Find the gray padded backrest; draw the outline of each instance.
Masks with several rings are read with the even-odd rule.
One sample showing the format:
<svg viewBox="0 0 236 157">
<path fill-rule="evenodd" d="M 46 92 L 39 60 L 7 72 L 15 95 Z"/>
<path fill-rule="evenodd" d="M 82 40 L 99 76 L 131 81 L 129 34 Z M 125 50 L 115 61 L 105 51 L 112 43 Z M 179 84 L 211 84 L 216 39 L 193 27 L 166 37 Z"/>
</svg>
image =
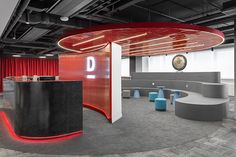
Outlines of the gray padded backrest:
<svg viewBox="0 0 236 157">
<path fill-rule="evenodd" d="M 136 72 L 131 74 L 132 80 L 140 79 L 149 80 L 147 79 L 156 80 L 179 80 L 194 81 L 205 82 L 220 83 L 220 72 Z"/>
</svg>

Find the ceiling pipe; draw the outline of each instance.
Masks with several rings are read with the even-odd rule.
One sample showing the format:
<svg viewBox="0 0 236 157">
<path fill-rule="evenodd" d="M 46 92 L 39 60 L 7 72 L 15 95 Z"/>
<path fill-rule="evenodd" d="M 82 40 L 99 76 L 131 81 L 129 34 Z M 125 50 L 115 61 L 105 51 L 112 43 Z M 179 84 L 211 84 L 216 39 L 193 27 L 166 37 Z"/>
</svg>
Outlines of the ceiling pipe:
<svg viewBox="0 0 236 157">
<path fill-rule="evenodd" d="M 42 55 L 44 55 L 42 54 L 48 53 L 52 51 L 57 50 L 57 47 L 52 47 L 54 48 L 51 48 L 41 51 L 37 54 Z"/>
<path fill-rule="evenodd" d="M 103 7 L 92 14 L 97 14 L 98 13 L 104 9 L 113 5 L 121 1 L 119 0 L 117 0 L 109 4 L 108 5 Z"/>
<path fill-rule="evenodd" d="M 138 5 L 132 5 L 134 6 L 141 9 L 148 11 L 148 12 L 157 14 L 167 18 L 170 19 L 180 22 L 186 22 L 184 20 L 170 16 L 161 12 L 153 10 L 151 10 L 148 8 L 143 7 Z"/>
<path fill-rule="evenodd" d="M 76 18 L 70 18 L 70 20 L 68 21 L 61 21 L 60 18 L 62 16 L 50 14 L 44 13 L 33 13 L 31 14 L 30 15 L 30 19 L 29 23 L 32 24 L 40 24 L 51 25 L 55 25 L 70 28 L 81 28 L 88 27 L 92 25 L 96 25 L 100 23 L 98 23 L 92 22 L 87 20 L 83 20 L 75 17 Z M 26 22 L 27 22 L 26 16 L 25 12 L 21 18 L 20 18 L 19 22 L 25 23 Z"/>
<path fill-rule="evenodd" d="M 72 18 L 78 15 L 79 14 L 81 13 L 79 12 L 86 10 L 86 9 L 100 1 L 101 0 L 93 0 L 93 1 L 81 9 L 76 11 L 75 13 L 70 16 L 70 18 Z"/>
<path fill-rule="evenodd" d="M 197 23 L 200 25 L 206 26 L 210 26 L 220 24 L 229 22 L 233 22 L 233 21 L 235 18 L 235 16 L 228 16 L 230 17 L 225 17 L 218 19 L 213 20 L 205 22 L 203 22 Z"/>
<path fill-rule="evenodd" d="M 109 15 L 113 14 L 117 12 L 125 9 L 138 3 L 143 1 L 145 0 L 132 0 L 116 8 L 108 13 Z"/>
<path fill-rule="evenodd" d="M 87 15 L 94 11 L 100 7 L 102 7 L 103 8 L 105 4 L 109 3 L 108 4 L 110 3 L 110 1 L 106 1 L 101 4 L 95 7 L 84 14 L 85 15 Z"/>
<path fill-rule="evenodd" d="M 36 45 L 29 44 L 25 44 L 19 43 L 21 44 L 17 43 L 13 44 L 14 43 L 1 43 L 5 45 L 5 46 L 14 47 L 21 48 L 36 49 L 48 49 L 48 46 Z"/>
<path fill-rule="evenodd" d="M 0 39 L 1 44 L 2 43 L 11 44 L 34 44 L 38 45 L 51 46 L 55 46 L 55 44 L 53 43 L 44 42 L 34 41 L 29 41 L 21 40 L 7 39 Z"/>
<path fill-rule="evenodd" d="M 45 8 L 41 9 L 29 6 L 26 8 L 31 11 L 39 12 L 43 12 L 47 10 L 47 8 Z"/>
<path fill-rule="evenodd" d="M 217 24 L 218 21 L 217 21 L 219 18 L 219 22 L 224 23 L 224 22 L 233 21 L 233 18 L 229 18 L 235 16 L 236 14 L 235 9 L 236 11 L 236 4 L 235 0 L 231 1 L 230 1 L 223 3 L 223 7 L 222 9 L 218 7 L 217 7 L 220 12 L 214 13 L 210 15 L 209 14 L 205 16 L 191 20 L 187 20 L 186 22 L 191 23 L 204 25 L 208 25 L 207 21 L 208 23 L 209 21 L 209 25 L 212 25 Z M 215 21 L 217 22 L 210 22 L 212 21 L 216 20 Z M 207 2 L 209 3 L 208 0 Z M 224 20 L 225 19 L 227 20 Z"/>
<path fill-rule="evenodd" d="M 230 26 L 226 26 L 218 28 L 217 29 L 221 31 L 234 30 L 234 25 L 228 25 Z"/>
<path fill-rule="evenodd" d="M 20 5 L 18 12 L 17 10 L 17 13 L 15 13 L 16 17 L 12 20 L 14 21 L 11 21 L 9 26 L 4 33 L 5 34 L 1 37 L 4 39 L 8 38 L 7 37 L 10 33 L 14 27 L 21 17 L 24 12 L 28 6 L 30 2 L 30 0 L 23 0 L 22 3 L 21 7 Z"/>
<path fill-rule="evenodd" d="M 215 13 L 215 14 L 208 15 L 198 18 L 192 20 L 188 20 L 185 22 L 191 23 L 198 24 L 198 23 L 210 21 L 216 19 L 223 18 L 221 17 L 226 15 L 220 12 L 219 13 Z"/>
</svg>

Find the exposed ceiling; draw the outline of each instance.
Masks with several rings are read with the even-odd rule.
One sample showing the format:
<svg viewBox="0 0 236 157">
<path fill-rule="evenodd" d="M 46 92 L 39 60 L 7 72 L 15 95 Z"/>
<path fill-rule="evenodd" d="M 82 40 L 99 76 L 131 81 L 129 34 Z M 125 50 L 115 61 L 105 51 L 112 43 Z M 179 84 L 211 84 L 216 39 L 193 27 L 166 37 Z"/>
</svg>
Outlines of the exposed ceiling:
<svg viewBox="0 0 236 157">
<path fill-rule="evenodd" d="M 225 40 L 224 44 L 229 44 L 234 42 L 234 20 L 236 17 L 236 0 L 154 0 L 72 0 L 10 0 L 12 1 L 0 0 L 0 18 L 1 22 L 0 29 L 0 33 L 1 37 L 0 42 L 0 54 L 20 54 L 31 55 L 56 54 L 64 52 L 56 44 L 59 38 L 66 32 L 76 28 L 78 29 L 100 24 L 113 23 L 140 22 L 184 22 L 217 28 L 225 33 Z M 62 21 L 68 19 L 68 21 Z"/>
</svg>

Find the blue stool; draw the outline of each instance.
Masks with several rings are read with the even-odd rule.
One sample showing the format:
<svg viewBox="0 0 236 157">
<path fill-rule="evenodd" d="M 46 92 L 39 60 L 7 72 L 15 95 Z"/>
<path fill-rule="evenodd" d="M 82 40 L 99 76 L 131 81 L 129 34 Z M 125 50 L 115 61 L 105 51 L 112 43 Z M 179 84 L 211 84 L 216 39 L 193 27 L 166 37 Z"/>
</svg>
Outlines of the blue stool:
<svg viewBox="0 0 236 157">
<path fill-rule="evenodd" d="M 165 86 L 157 86 L 159 89 L 158 94 L 158 98 L 164 98 L 164 93 L 163 88 L 164 90 Z"/>
<path fill-rule="evenodd" d="M 134 92 L 134 98 L 140 98 L 140 93 L 138 89 L 135 89 Z"/>
<path fill-rule="evenodd" d="M 155 101 L 155 110 L 160 111 L 166 111 L 166 99 L 164 98 L 156 98 Z"/>
<path fill-rule="evenodd" d="M 149 92 L 148 97 L 150 102 L 151 100 L 153 103 L 158 96 L 158 92 Z"/>
<path fill-rule="evenodd" d="M 174 94 L 173 101 L 173 105 L 175 106 L 176 99 L 180 97 L 180 91 L 178 90 L 172 90 L 173 94 Z"/>
</svg>

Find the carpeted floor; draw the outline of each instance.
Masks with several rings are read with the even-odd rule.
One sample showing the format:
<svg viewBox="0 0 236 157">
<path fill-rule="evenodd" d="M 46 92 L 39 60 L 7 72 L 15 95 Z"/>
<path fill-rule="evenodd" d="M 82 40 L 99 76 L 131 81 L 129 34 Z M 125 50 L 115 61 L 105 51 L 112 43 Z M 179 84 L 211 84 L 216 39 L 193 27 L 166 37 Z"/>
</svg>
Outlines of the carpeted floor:
<svg viewBox="0 0 236 157">
<path fill-rule="evenodd" d="M 0 125 L 0 147 L 24 152 L 43 154 L 52 154 L 75 155 L 86 155 L 119 154 L 154 150 L 178 145 L 198 139 L 213 133 L 221 126 L 221 122 L 201 122 L 182 119 L 175 116 L 173 110 L 173 106 L 168 105 L 168 112 L 159 112 L 154 110 L 154 104 L 148 101 L 146 97 L 138 99 L 123 99 L 123 118 L 111 125 L 101 114 L 88 109 L 84 109 L 84 133 L 82 136 L 66 141 L 55 143 L 34 144 L 30 143 L 23 143 L 11 140 L 1 122 Z"/>
</svg>

